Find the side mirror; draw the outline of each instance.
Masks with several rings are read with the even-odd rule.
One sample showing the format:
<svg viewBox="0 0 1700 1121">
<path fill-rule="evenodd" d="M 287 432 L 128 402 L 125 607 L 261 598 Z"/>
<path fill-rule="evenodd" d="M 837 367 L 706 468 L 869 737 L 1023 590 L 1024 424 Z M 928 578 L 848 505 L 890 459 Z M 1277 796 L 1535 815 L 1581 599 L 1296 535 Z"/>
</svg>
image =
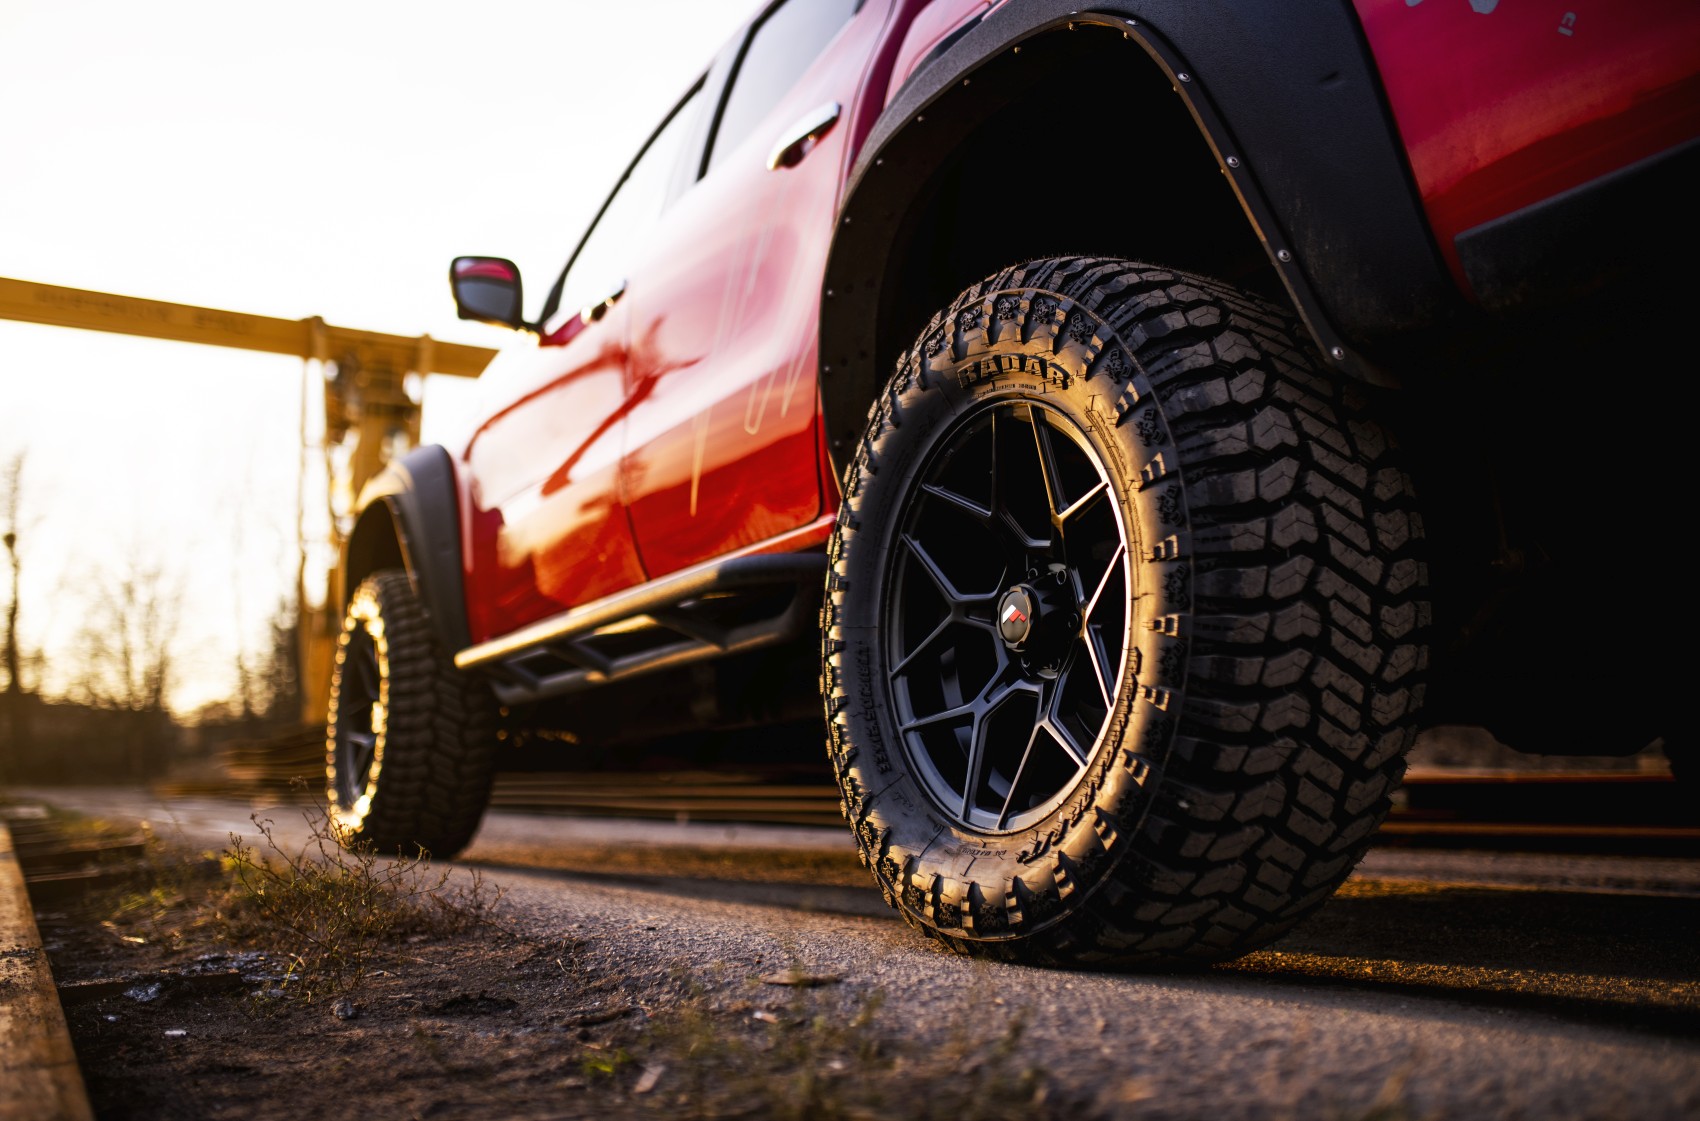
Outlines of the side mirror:
<svg viewBox="0 0 1700 1121">
<path fill-rule="evenodd" d="M 527 328 L 523 318 L 522 283 L 518 267 L 506 259 L 488 257 L 465 256 L 455 258 L 451 265 L 450 280 L 459 318 L 501 325 L 518 330 Z"/>
</svg>

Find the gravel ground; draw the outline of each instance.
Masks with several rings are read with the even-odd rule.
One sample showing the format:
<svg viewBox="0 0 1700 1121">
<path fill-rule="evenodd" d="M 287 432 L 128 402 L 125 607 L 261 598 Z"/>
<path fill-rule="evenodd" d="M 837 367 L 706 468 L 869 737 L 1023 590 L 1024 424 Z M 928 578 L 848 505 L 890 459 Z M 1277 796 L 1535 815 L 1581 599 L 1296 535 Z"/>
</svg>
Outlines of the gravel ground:
<svg viewBox="0 0 1700 1121">
<path fill-rule="evenodd" d="M 104 1116 L 295 1117 L 310 1104 L 324 1116 L 486 1116 L 497 1099 L 505 1116 L 1040 1116 L 1156 1118 L 1700 1118 L 1700 861 L 1378 850 L 1323 913 L 1271 949 L 1203 973 L 1156 976 L 1058 972 L 964 960 L 938 950 L 890 916 L 836 831 L 589 821 L 493 815 L 467 859 L 506 891 L 502 929 L 483 940 L 428 946 L 372 984 L 355 1019 L 340 1022 L 322 1005 L 243 1019 L 217 1047 L 176 1046 L 171 1063 L 129 1038 L 129 1099 L 120 1080 L 105 1098 Z M 143 818 L 187 846 L 221 847 L 226 830 L 248 827 L 244 805 L 206 801 L 162 806 L 135 792 L 41 791 L 59 806 L 113 818 Z M 346 1071 L 351 1053 L 384 1055 L 385 1077 L 347 1078 L 300 1097 L 319 1069 Z M 761 977 L 792 971 L 835 980 L 815 989 L 762 983 Z M 71 1018 L 83 1031 L 116 1032 L 93 1002 Z M 136 1031 L 169 1031 L 149 1007 L 123 1008 Z M 155 967 L 198 946 L 154 949 Z M 92 972 L 119 967 L 82 952 Z M 166 1101 L 129 1112 L 112 1102 Z M 598 1022 L 594 1008 L 634 1010 Z M 164 1079 L 180 1089 L 179 1097 L 154 1093 Z M 271 813 L 287 829 L 297 810 Z"/>
</svg>

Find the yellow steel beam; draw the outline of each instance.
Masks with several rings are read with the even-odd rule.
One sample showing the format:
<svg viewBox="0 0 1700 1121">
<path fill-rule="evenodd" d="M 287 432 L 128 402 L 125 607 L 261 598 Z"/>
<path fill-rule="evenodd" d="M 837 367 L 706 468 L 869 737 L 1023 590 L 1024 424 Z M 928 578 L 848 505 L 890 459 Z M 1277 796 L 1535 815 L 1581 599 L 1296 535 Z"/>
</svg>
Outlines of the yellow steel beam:
<svg viewBox="0 0 1700 1121">
<path fill-rule="evenodd" d="M 427 336 L 410 337 L 325 325 L 317 319 L 293 320 L 42 284 L 0 277 L 0 318 L 312 358 L 335 358 L 353 351 L 367 368 L 387 367 L 394 370 L 471 377 L 478 376 L 496 352 L 486 348 L 436 341 Z"/>
</svg>

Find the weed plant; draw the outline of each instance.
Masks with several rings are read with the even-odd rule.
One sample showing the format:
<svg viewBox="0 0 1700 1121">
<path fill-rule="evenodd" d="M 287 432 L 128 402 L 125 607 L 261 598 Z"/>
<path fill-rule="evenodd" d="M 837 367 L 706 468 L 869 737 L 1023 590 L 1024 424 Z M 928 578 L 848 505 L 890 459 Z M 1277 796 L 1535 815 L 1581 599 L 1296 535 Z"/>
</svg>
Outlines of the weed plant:
<svg viewBox="0 0 1700 1121">
<path fill-rule="evenodd" d="M 251 816 L 264 844 L 256 848 L 233 832 L 222 860 L 230 881 L 218 912 L 230 940 L 267 946 L 284 954 L 289 962 L 284 992 L 310 1002 L 347 994 L 359 988 L 382 959 L 410 957 L 403 947 L 428 939 L 462 934 L 493 923 L 503 892 L 488 887 L 477 870 L 458 876 L 432 866 L 427 853 L 382 855 L 369 845 L 342 846 L 322 808 L 303 812 L 309 830 L 307 838 L 294 848 L 279 840 L 272 820 Z"/>
</svg>

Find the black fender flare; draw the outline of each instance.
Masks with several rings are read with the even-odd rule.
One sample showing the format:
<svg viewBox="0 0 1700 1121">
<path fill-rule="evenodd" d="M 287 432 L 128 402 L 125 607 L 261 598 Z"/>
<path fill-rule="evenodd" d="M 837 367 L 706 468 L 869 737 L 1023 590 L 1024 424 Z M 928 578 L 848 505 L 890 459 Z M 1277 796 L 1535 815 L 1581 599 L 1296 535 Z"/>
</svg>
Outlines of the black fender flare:
<svg viewBox="0 0 1700 1121">
<path fill-rule="evenodd" d="M 364 486 L 358 504 L 360 512 L 344 550 L 344 607 L 359 583 L 374 571 L 398 565 L 404 567 L 445 653 L 451 656 L 471 644 L 464 595 L 458 492 L 452 456 L 440 445 L 425 445 L 389 464 Z"/>
<path fill-rule="evenodd" d="M 882 313 L 882 285 L 913 184 L 923 181 L 948 132 L 976 114 L 974 99 L 996 96 L 968 79 L 1024 41 L 1077 24 L 1115 27 L 1165 70 L 1231 183 L 1252 228 L 1322 356 L 1346 376 L 1379 385 L 1394 380 L 1365 350 L 1454 314 L 1462 306 L 1430 233 L 1367 43 L 1348 0 L 1320 0 L 1301 8 L 1258 0 L 1113 0 L 1086 11 L 1063 0 L 1011 0 L 952 38 L 907 81 L 876 121 L 862 147 L 842 200 L 823 285 L 820 336 L 822 407 L 835 462 L 860 434 L 868 403 L 885 377 L 870 361 L 869 332 Z"/>
</svg>

